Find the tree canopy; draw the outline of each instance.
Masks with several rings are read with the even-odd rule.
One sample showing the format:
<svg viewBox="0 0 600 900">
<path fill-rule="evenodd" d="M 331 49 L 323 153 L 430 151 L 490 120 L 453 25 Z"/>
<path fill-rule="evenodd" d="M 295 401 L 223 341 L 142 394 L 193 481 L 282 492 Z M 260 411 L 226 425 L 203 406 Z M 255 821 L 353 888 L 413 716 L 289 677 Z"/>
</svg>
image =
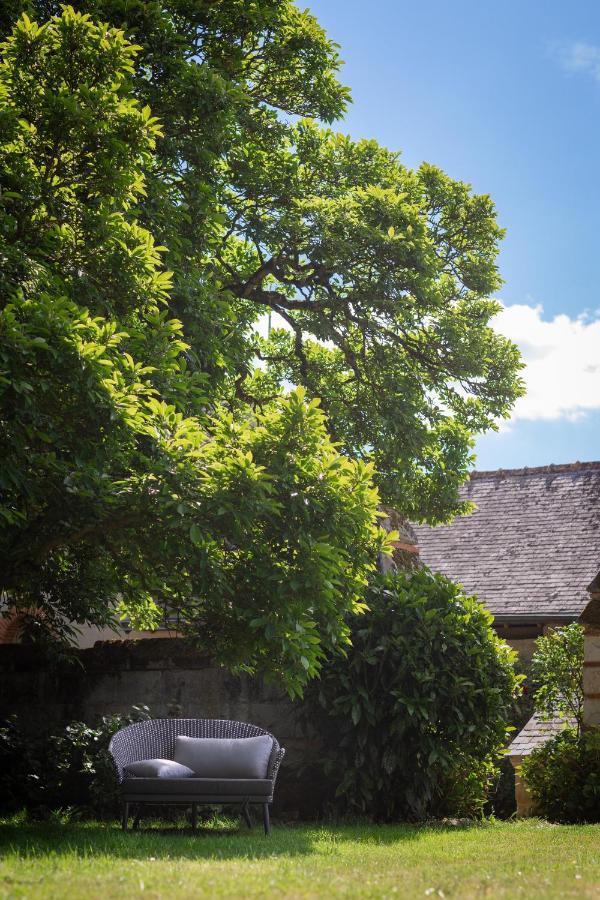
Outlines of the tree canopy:
<svg viewBox="0 0 600 900">
<path fill-rule="evenodd" d="M 465 508 L 457 493 L 470 465 L 473 436 L 506 415 L 521 390 L 518 350 L 489 325 L 499 303 L 490 298 L 500 283 L 495 261 L 501 232 L 492 202 L 428 164 L 413 172 L 374 141 L 354 141 L 328 128 L 343 113 L 350 96 L 338 79 L 339 52 L 314 19 L 287 0 L 126 0 L 75 0 L 75 9 L 44 0 L 7 0 L 0 10 L 0 28 L 6 37 L 0 67 L 0 412 L 3 590 L 20 606 L 44 607 L 47 622 L 107 620 L 117 594 L 134 622 L 153 620 L 157 602 L 231 664 L 288 673 L 293 690 L 317 669 L 320 655 L 347 637 L 346 613 L 354 611 L 380 542 L 374 522 L 378 497 L 412 519 L 443 522 Z M 259 325 L 273 315 L 270 334 Z"/>
<path fill-rule="evenodd" d="M 232 411 L 212 403 L 206 374 L 189 363 L 190 346 L 168 303 L 172 277 L 162 264 L 165 252 L 136 217 L 160 127 L 150 110 L 127 93 L 136 50 L 121 33 L 68 8 L 41 27 L 24 15 L 3 47 L 0 69 L 0 407 L 0 518 L 1 590 L 14 606 L 40 610 L 40 620 L 56 634 L 68 630 L 70 622 L 108 622 L 118 598 L 135 625 L 151 624 L 167 613 L 229 666 L 280 675 L 292 693 L 316 672 L 323 654 L 347 638 L 345 614 L 359 609 L 365 579 L 383 542 L 376 520 L 378 496 L 372 484 L 372 465 L 342 457 L 328 434 L 318 400 L 307 401 L 301 387 L 263 408 Z"/>
<path fill-rule="evenodd" d="M 140 47 L 131 80 L 132 92 L 157 115 L 164 133 L 140 208 L 140 219 L 167 249 L 164 261 L 173 274 L 168 309 L 184 323 L 190 366 L 206 378 L 212 400 L 236 407 L 265 402 L 281 390 L 282 380 L 305 386 L 309 397 L 320 397 L 331 434 L 350 456 L 373 459 L 383 500 L 414 520 L 445 521 L 465 508 L 457 494 L 471 462 L 473 435 L 495 426 L 521 392 L 517 347 L 489 326 L 500 305 L 490 297 L 500 284 L 495 260 L 501 235 L 492 201 L 426 163 L 414 172 L 374 141 L 354 141 L 319 125 L 342 117 L 350 92 L 338 81 L 339 51 L 312 16 L 287 0 L 246 2 L 77 0 L 75 7 L 119 28 Z M 8 24 L 24 7 L 46 17 L 58 6 L 46 0 L 9 0 L 3 11 Z M 257 334 L 256 323 L 270 312 L 277 326 L 268 341 Z"/>
</svg>

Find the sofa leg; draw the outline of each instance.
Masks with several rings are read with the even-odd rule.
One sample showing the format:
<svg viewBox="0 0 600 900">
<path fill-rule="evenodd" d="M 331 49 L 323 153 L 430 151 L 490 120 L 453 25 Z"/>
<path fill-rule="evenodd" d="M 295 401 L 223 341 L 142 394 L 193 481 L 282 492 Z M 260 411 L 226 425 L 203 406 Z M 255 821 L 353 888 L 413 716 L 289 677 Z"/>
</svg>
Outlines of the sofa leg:
<svg viewBox="0 0 600 900">
<path fill-rule="evenodd" d="M 194 831 L 197 827 L 198 813 L 198 804 L 194 802 L 192 805 L 192 814 L 191 818 L 192 828 Z"/>
<path fill-rule="evenodd" d="M 246 823 L 249 829 L 252 829 L 253 825 L 250 812 L 249 805 L 247 802 L 242 805 L 242 812 Z"/>
<path fill-rule="evenodd" d="M 122 807 L 122 811 L 121 824 L 123 832 L 128 830 L 129 806 L 129 802 L 123 802 Z"/>
<path fill-rule="evenodd" d="M 263 818 L 265 834 L 266 836 L 270 835 L 271 828 L 270 824 L 269 807 L 269 803 L 263 803 Z"/>
<path fill-rule="evenodd" d="M 142 813 L 143 805 L 138 803 L 134 817 L 133 825 L 132 826 L 133 830 L 138 830 Z"/>
</svg>

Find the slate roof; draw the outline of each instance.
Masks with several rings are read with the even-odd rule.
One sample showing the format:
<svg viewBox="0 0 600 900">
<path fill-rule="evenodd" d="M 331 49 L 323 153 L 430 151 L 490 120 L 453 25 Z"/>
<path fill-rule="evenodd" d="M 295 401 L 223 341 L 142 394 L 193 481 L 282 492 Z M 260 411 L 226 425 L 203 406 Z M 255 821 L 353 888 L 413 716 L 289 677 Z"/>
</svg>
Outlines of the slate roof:
<svg viewBox="0 0 600 900">
<path fill-rule="evenodd" d="M 494 615 L 508 620 L 529 617 L 568 619 L 578 617 L 589 600 L 587 588 L 600 571 L 600 461 L 524 469 L 474 472 L 462 490 L 462 495 L 475 503 L 477 508 L 471 515 L 455 519 L 450 525 L 431 527 L 423 525 L 415 526 L 421 557 L 425 564 L 461 583 L 469 593 L 475 593 Z"/>
<path fill-rule="evenodd" d="M 575 719 L 557 717 L 544 721 L 534 714 L 507 749 L 508 756 L 528 756 L 533 750 L 542 746 L 551 738 L 557 734 L 567 725 L 575 726 Z"/>
</svg>

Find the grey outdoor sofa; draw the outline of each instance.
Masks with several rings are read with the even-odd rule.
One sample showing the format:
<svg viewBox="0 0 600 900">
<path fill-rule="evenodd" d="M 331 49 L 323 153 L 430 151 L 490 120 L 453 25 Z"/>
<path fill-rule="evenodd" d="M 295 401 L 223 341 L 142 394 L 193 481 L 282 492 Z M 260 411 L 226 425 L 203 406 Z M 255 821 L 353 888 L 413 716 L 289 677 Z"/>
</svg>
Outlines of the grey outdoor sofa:
<svg viewBox="0 0 600 900">
<path fill-rule="evenodd" d="M 248 826 L 252 825 L 249 809 L 250 805 L 262 805 L 265 834 L 270 834 L 269 806 L 272 802 L 277 773 L 285 752 L 273 736 L 257 726 L 235 721 L 216 719 L 188 719 L 168 718 L 143 721 L 128 726 L 115 733 L 109 745 L 109 751 L 114 761 L 119 782 L 122 807 L 122 828 L 127 831 L 131 806 L 135 809 L 133 826 L 137 828 L 144 805 L 162 804 L 192 806 L 192 826 L 196 828 L 198 804 L 231 804 L 240 806 Z M 159 758 L 173 760 L 176 739 L 181 736 L 189 738 L 221 738 L 230 739 L 258 737 L 265 735 L 273 739 L 265 778 L 139 777 L 129 777 L 124 767 L 139 761 Z"/>
</svg>

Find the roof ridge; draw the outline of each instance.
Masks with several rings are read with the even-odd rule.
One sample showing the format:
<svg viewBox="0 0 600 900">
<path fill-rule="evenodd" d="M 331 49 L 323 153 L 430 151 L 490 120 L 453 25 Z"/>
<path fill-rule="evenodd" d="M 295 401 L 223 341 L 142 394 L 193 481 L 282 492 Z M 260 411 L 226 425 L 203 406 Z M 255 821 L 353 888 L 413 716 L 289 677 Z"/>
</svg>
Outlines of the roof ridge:
<svg viewBox="0 0 600 900">
<path fill-rule="evenodd" d="M 483 470 L 473 470 L 470 474 L 471 479 L 490 477 L 513 476 L 547 474 L 555 474 L 567 472 L 590 471 L 600 471 L 600 461 L 593 461 L 583 462 L 577 461 L 572 463 L 556 464 L 552 464 L 536 467 L 527 467 L 511 469 Z"/>
</svg>

